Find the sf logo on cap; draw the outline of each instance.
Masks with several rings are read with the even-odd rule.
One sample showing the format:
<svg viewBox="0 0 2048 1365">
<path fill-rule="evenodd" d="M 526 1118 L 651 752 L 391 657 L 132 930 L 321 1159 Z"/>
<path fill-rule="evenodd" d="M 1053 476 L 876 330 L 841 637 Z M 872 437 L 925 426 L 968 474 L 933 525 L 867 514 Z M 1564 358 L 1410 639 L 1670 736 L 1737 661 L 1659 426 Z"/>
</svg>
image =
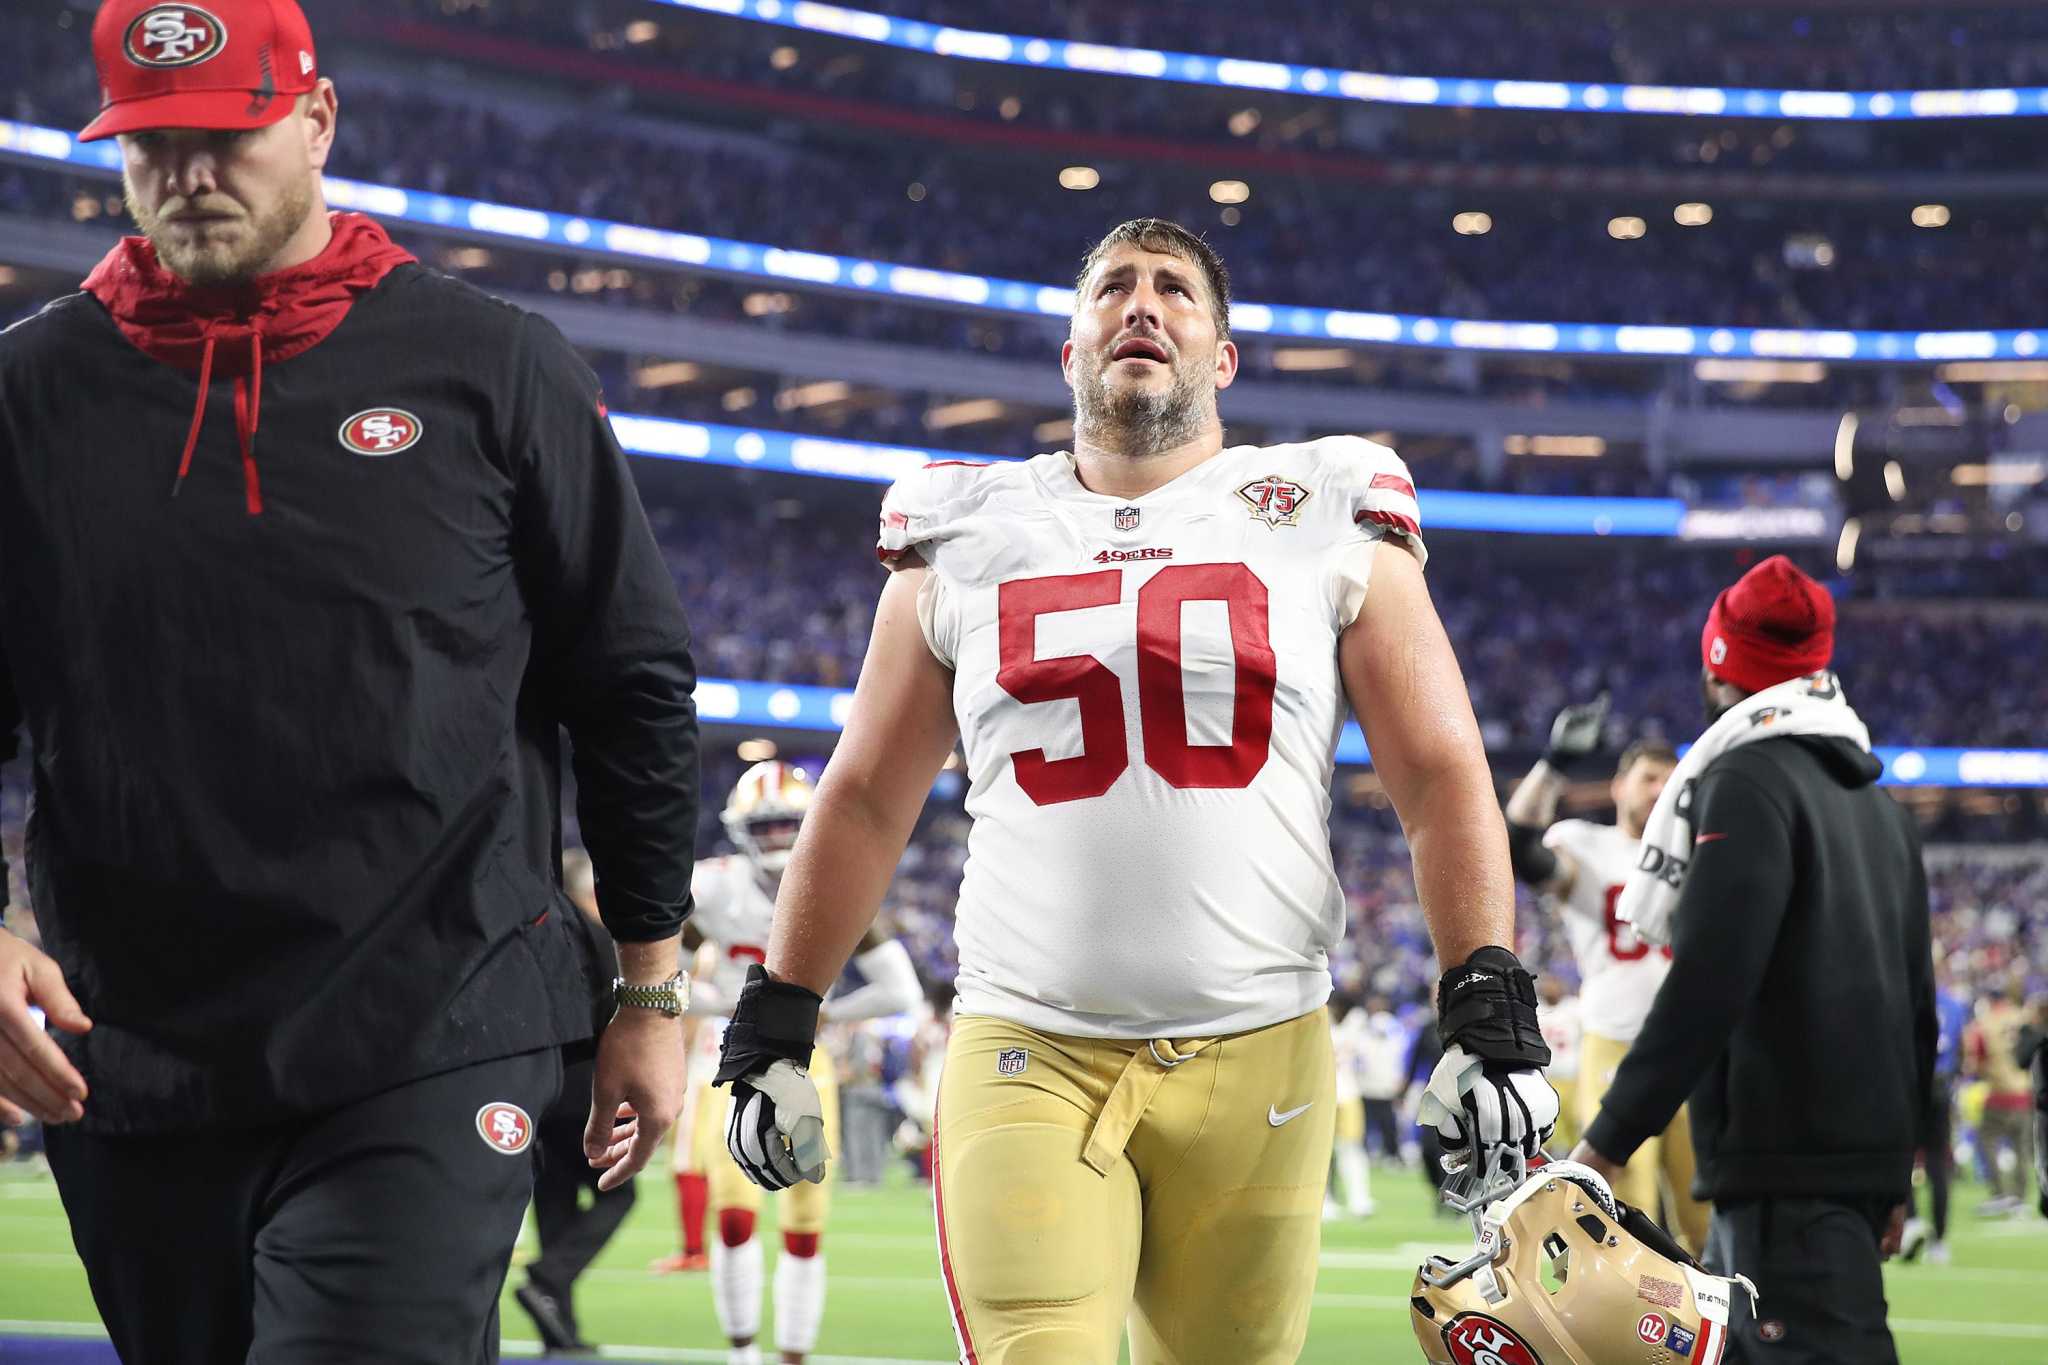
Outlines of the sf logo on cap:
<svg viewBox="0 0 2048 1365">
<path fill-rule="evenodd" d="M 192 66 L 210 59 L 224 49 L 227 33 L 222 21 L 208 11 L 191 5 L 159 5 L 144 11 L 128 25 L 122 48 L 130 61 L 144 67 L 162 68 Z"/>
</svg>

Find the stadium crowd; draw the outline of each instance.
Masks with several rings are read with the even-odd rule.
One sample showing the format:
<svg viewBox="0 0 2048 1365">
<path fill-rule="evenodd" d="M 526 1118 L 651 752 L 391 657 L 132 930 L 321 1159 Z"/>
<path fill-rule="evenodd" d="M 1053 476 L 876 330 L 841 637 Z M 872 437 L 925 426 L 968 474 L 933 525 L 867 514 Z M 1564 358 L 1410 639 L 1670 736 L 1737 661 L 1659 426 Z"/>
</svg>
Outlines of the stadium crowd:
<svg viewBox="0 0 2048 1365">
<path fill-rule="evenodd" d="M 1865 205 L 1784 204 L 1725 211 L 1703 229 L 1678 228 L 1644 196 L 1526 196 L 1492 201 L 1492 231 L 1468 236 L 1451 231 L 1453 205 L 1373 186 L 1285 176 L 1254 181 L 1243 206 L 1212 203 L 1208 174 L 1131 164 L 1107 167 L 1099 187 L 1082 197 L 1059 188 L 1048 165 L 1027 169 L 995 158 L 904 143 L 866 145 L 856 158 L 831 145 L 800 145 L 676 121 L 548 111 L 547 101 L 479 91 L 418 93 L 388 89 L 374 78 L 351 83 L 347 57 L 335 62 L 346 103 L 331 171 L 384 184 L 799 248 L 1037 281 L 1063 282 L 1100 223 L 1151 213 L 1209 226 L 1235 269 L 1239 296 L 1277 302 L 1316 301 L 1359 310 L 1617 323 L 1922 328 L 2036 325 L 2031 291 L 2016 288 L 2048 247 L 2048 222 L 2033 212 L 1984 210 L 1965 227 L 1929 232 Z M 75 62 L 58 61 L 48 23 L 5 60 L 16 116 L 59 126 L 82 125 L 97 101 Z M 15 170 L 0 181 L 0 212 L 61 212 L 66 202 L 43 175 Z M 1613 240 L 1609 220 L 1637 216 L 1646 224 L 1639 240 Z M 1371 224 L 1374 250 L 1356 251 L 1360 223 Z M 794 178 L 810 187 L 802 196 L 785 193 Z"/>
<path fill-rule="evenodd" d="M 1252 12 L 1186 2 L 1133 10 L 1062 0 L 1033 7 L 1028 19 L 999 0 L 865 0 L 855 8 L 933 24 L 1032 37 L 1419 76 L 1814 89 L 1913 89 L 2024 85 L 2048 80 L 2048 19 L 2025 7 L 1959 12 L 1880 4 L 1798 14 L 1768 5 L 1721 7 L 1680 17 L 1655 4 L 1563 5 L 1533 9 L 1494 1 L 1446 8 L 1410 0 L 1333 7 L 1300 0 Z M 671 17 L 641 0 L 613 0 L 567 7 L 540 0 L 505 0 L 485 6 L 439 0 L 376 0 L 377 11 L 435 22 L 458 22 L 525 37 L 598 47 L 633 21 Z M 816 37 L 776 25 L 754 26 L 772 38 Z M 741 26 L 728 22 L 718 29 L 699 23 L 690 34 L 735 33 Z M 660 47 L 659 35 L 646 35 L 636 43 Z"/>
<path fill-rule="evenodd" d="M 1833 126 L 1813 137 L 1796 125 L 1741 118 L 1644 119 L 1544 111 L 1475 121 L 1456 108 L 1327 100 L 1311 96 L 954 59 L 837 37 L 818 28 L 802 31 L 619 0 L 569 10 L 553 6 L 451 6 L 436 0 L 363 0 L 347 32 L 359 43 L 447 55 L 466 41 L 471 57 L 498 65 L 565 74 L 593 55 L 637 89 L 697 104 L 716 117 L 721 95 L 761 109 L 826 100 L 841 117 L 930 137 L 965 131 L 990 142 L 1026 142 L 1045 132 L 1144 136 L 1194 146 L 1357 155 L 1313 163 L 1320 174 L 1387 172 L 1400 163 L 1534 165 L 1571 173 L 1591 166 L 1673 171 L 1841 173 L 1893 165 L 1950 171 L 2009 163 L 2015 144 L 1995 132 L 1958 138 L 1936 121 Z M 1865 25 L 1856 40 L 1796 17 L 1777 16 L 1745 36 L 1753 51 L 1840 53 L 1845 47 L 1874 49 L 1876 63 L 1841 69 L 1848 84 L 1870 80 L 1889 61 L 1897 82 L 1917 88 L 1937 86 L 1956 69 L 1931 60 L 1917 75 L 1899 56 L 1942 51 L 1939 39 L 1914 49 L 1890 47 L 1881 26 Z M 1520 11 L 1492 17 L 1515 38 L 1495 71 L 1469 72 L 1452 61 L 1428 70 L 1357 57 L 1377 50 L 1338 37 L 1302 43 L 1313 55 L 1287 58 L 1390 73 L 1548 79 L 1556 63 L 1534 46 L 1554 37 Z M 1148 36 L 1193 13 L 1217 25 L 1217 41 L 1245 18 L 1190 6 L 1119 14 L 1067 4 L 1058 36 L 1141 47 L 1174 45 Z M 949 22 L 992 29 L 1049 31 L 991 6 Z M 1319 10 L 1304 31 L 1357 24 L 1357 9 Z M 1245 58 L 1265 43 L 1242 40 L 1194 51 Z M 2040 56 L 2017 31 L 1998 55 Z M 1440 35 L 1443 16 L 1405 7 Z M 1983 44 L 1987 29 L 1976 19 L 1964 39 Z M 1255 26 L 1268 43 L 1273 32 L 1262 18 Z M 1118 36 L 1093 36 L 1106 21 Z"/>
<path fill-rule="evenodd" d="M 1489 748 L 1524 751 L 1538 746 L 1559 707 L 1606 689 L 1614 695 L 1613 739 L 1644 731 L 1686 742 L 1699 730 L 1698 609 L 1732 573 L 1729 553 L 1603 542 L 1597 554 L 1560 554 L 1527 539 L 1446 536 L 1430 564 L 1431 589 L 1462 664 Z M 656 502 L 650 511 L 698 633 L 700 664 L 707 675 L 850 687 L 865 649 L 879 575 L 873 572 L 871 505 L 862 497 L 787 501 L 760 484 L 734 484 L 749 491 L 726 502 Z M 1850 610 L 1840 634 L 1836 668 L 1879 744 L 2025 746 L 2039 742 L 2039 716 L 2048 713 L 2048 634 L 2034 615 L 2009 619 L 1945 602 L 1934 610 Z"/>
</svg>

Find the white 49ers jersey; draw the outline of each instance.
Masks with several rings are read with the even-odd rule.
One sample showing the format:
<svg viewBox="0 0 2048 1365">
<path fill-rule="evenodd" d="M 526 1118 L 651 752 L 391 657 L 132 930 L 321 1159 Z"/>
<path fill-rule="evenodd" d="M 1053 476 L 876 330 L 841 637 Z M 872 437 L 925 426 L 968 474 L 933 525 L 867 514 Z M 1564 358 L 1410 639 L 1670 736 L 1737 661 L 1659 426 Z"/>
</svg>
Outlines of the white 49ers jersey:
<svg viewBox="0 0 2048 1365">
<path fill-rule="evenodd" d="M 1640 1030 L 1672 962 L 1670 949 L 1653 947 L 1638 937 L 1632 926 L 1616 918 L 1616 906 L 1623 886 L 1636 861 L 1639 842 L 1614 826 L 1573 819 L 1554 823 L 1544 835 L 1544 846 L 1568 854 L 1579 867 L 1569 895 L 1562 898 L 1567 935 L 1581 974 L 1581 1010 L 1583 1031 L 1617 1042 L 1633 1042 Z"/>
<path fill-rule="evenodd" d="M 1361 609 L 1376 543 L 1391 533 L 1423 557 L 1414 493 L 1405 465 L 1388 449 L 1351 436 L 1302 444 L 1230 448 L 1159 489 L 1130 500 L 1087 491 L 1065 452 L 1002 465 L 937 464 L 899 482 L 884 501 L 880 553 L 886 562 L 910 553 L 933 569 L 919 605 L 928 645 L 954 672 L 954 703 L 968 768 L 971 836 L 957 914 L 958 1008 L 1060 1033 L 1115 1038 L 1199 1037 L 1277 1024 L 1322 1005 L 1330 990 L 1326 951 L 1342 931 L 1344 904 L 1331 861 L 1327 824 L 1334 748 L 1347 708 L 1337 668 L 1337 639 Z"/>
<path fill-rule="evenodd" d="M 690 921 L 711 944 L 717 956 L 710 980 L 727 1010 L 737 1001 L 749 964 L 764 963 L 774 911 L 774 899 L 761 885 L 748 859 L 737 855 L 706 859 L 695 864 L 692 882 L 694 909 Z"/>
</svg>

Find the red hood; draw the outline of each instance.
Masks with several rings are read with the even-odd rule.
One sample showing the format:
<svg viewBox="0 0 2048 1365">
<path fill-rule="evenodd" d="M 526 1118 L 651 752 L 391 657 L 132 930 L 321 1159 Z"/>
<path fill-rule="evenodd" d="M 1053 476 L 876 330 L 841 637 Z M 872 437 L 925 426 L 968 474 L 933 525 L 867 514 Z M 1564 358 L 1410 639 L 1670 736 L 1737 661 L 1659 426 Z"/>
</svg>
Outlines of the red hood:
<svg viewBox="0 0 2048 1365">
<path fill-rule="evenodd" d="M 232 373 L 246 373 L 247 364 L 236 365 L 252 332 L 262 338 L 262 360 L 270 364 L 302 354 L 338 327 L 356 295 L 373 288 L 394 268 L 417 258 L 391 241 L 379 223 L 357 213 L 331 213 L 333 237 L 321 254 L 301 264 L 233 286 L 191 286 L 160 265 L 154 246 L 144 237 L 124 237 L 91 272 L 82 286 L 99 300 L 131 343 L 157 360 L 196 373 L 208 335 L 226 346 L 218 362 Z"/>
<path fill-rule="evenodd" d="M 296 357 L 326 338 L 342 322 L 356 297 L 377 285 L 394 268 L 417 258 L 392 242 L 379 224 L 357 213 L 331 213 L 332 239 L 319 255 L 298 265 L 231 286 L 192 286 L 163 267 L 146 237 L 124 237 L 93 270 L 82 286 L 102 303 L 123 335 L 150 358 L 198 375 L 195 409 L 173 487 L 174 497 L 183 484 L 204 422 L 207 393 L 215 368 L 234 378 L 236 427 L 242 455 L 246 503 L 251 514 L 260 513 L 262 504 L 254 456 L 254 439 L 260 419 L 262 365 Z"/>
</svg>

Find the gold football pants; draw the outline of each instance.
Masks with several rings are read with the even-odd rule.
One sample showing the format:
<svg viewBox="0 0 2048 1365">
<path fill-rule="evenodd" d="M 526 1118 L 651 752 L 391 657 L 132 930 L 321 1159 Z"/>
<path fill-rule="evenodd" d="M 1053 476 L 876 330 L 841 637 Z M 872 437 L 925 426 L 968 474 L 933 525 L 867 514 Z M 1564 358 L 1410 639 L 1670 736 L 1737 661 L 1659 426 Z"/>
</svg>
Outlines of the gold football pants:
<svg viewBox="0 0 2048 1365">
<path fill-rule="evenodd" d="M 972 1365 L 1114 1365 L 1127 1328 L 1134 1365 L 1275 1365 L 1296 1360 L 1305 1340 L 1320 1248 L 1321 1210 L 1335 1121 L 1333 1056 L 1325 1013 L 1317 1009 L 1290 1022 L 1210 1039 L 1103 1040 L 1048 1034 L 988 1016 L 960 1017 L 949 1042 L 934 1133 L 934 1177 L 943 1273 L 965 1363 Z"/>
<path fill-rule="evenodd" d="M 1691 1194 L 1696 1162 L 1687 1107 L 1682 1105 L 1666 1130 L 1640 1146 L 1613 1187 L 1616 1197 L 1656 1217 L 1661 1192 L 1668 1212 L 1668 1227 L 1696 1257 L 1704 1251 L 1712 1206 L 1695 1200 Z M 1588 1032 L 1583 1037 L 1576 1097 L 1581 1133 L 1600 1112 L 1600 1103 L 1630 1045 Z"/>
</svg>

